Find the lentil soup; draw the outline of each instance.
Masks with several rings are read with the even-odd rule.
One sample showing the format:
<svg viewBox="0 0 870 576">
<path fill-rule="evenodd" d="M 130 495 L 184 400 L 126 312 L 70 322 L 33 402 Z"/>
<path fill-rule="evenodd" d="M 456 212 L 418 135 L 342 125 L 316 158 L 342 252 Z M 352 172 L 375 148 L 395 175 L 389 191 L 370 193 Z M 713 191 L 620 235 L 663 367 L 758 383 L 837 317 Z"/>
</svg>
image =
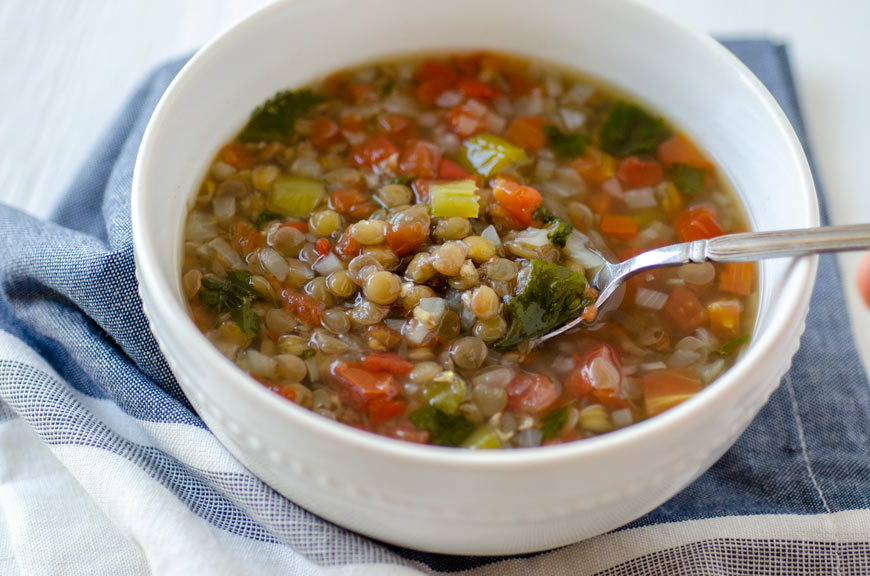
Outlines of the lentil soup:
<svg viewBox="0 0 870 576">
<path fill-rule="evenodd" d="M 687 138 L 661 118 L 572 72 L 488 52 L 393 61 L 340 72 L 306 89 L 281 92 L 253 112 L 246 128 L 215 157 L 187 218 L 181 283 L 194 321 L 219 350 L 267 388 L 297 404 L 354 427 L 408 441 L 476 449 L 527 447 L 584 439 L 654 416 L 700 391 L 734 362 L 753 327 L 756 297 L 755 265 L 705 263 L 647 272 L 630 280 L 618 308 L 598 317 L 588 279 L 602 263 L 589 247 L 617 260 L 654 247 L 748 229 L 743 210 L 712 163 Z M 527 341 L 581 314 L 591 325 L 530 351 Z"/>
</svg>

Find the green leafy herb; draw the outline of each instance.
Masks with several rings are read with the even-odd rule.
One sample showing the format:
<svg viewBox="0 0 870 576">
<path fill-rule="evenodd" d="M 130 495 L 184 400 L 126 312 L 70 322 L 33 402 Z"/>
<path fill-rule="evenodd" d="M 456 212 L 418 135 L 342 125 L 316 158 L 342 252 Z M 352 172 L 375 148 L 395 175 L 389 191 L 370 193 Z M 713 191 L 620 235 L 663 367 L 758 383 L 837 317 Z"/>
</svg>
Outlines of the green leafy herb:
<svg viewBox="0 0 870 576">
<path fill-rule="evenodd" d="M 458 446 L 474 431 L 474 424 L 461 416 L 451 416 L 444 413 L 432 406 L 427 405 L 420 408 L 408 416 L 410 421 L 418 428 L 430 432 L 430 443 L 445 446 Z"/>
<path fill-rule="evenodd" d="M 513 347 L 531 338 L 547 332 L 580 314 L 584 307 L 583 294 L 586 288 L 587 282 L 583 274 L 551 262 L 532 259 L 528 277 L 521 292 L 506 304 L 508 319 L 508 329 L 504 337 L 494 343 L 494 348 L 501 350 Z"/>
<path fill-rule="evenodd" d="M 254 110 L 248 123 L 239 136 L 239 140 L 243 142 L 278 141 L 286 141 L 292 138 L 296 119 L 313 106 L 323 101 L 322 97 L 315 94 L 309 90 L 300 90 L 298 91 L 281 91 L 262 105 Z"/>
<path fill-rule="evenodd" d="M 668 172 L 668 176 L 681 194 L 690 196 L 702 190 L 707 173 L 707 171 L 701 168 L 697 168 L 686 164 L 676 163 L 672 167 Z"/>
<path fill-rule="evenodd" d="M 266 223 L 276 220 L 283 220 L 284 216 L 281 214 L 276 212 L 265 210 L 259 214 L 254 222 L 254 226 L 258 229 Z"/>
<path fill-rule="evenodd" d="M 716 354 L 722 356 L 727 356 L 732 354 L 749 341 L 749 334 L 744 334 L 729 341 L 713 352 Z"/>
<path fill-rule="evenodd" d="M 245 335 L 252 337 L 259 331 L 260 319 L 253 310 L 252 305 L 258 296 L 251 286 L 249 273 L 242 271 L 232 270 L 228 272 L 226 281 L 208 276 L 202 277 L 202 289 L 199 294 L 200 302 L 205 306 L 219 312 L 228 312 Z"/>
<path fill-rule="evenodd" d="M 576 133 L 568 133 L 562 132 L 556 125 L 543 125 L 544 134 L 546 135 L 548 147 L 560 158 L 574 158 L 582 155 L 585 151 L 587 142 L 584 135 Z"/>
<path fill-rule="evenodd" d="M 407 175 L 405 176 L 396 176 L 392 178 L 387 182 L 390 184 L 395 184 L 409 186 L 417 177 L 413 175 Z"/>
<path fill-rule="evenodd" d="M 601 147 L 605 152 L 617 156 L 627 156 L 653 152 L 659 143 L 669 136 L 669 132 L 662 118 L 655 118 L 637 106 L 623 102 L 618 102 L 614 107 L 608 118 L 599 131 L 599 138 Z"/>
<path fill-rule="evenodd" d="M 567 244 L 567 239 L 573 230 L 573 226 L 569 223 L 557 217 L 542 203 L 537 207 L 533 213 L 533 219 L 545 223 L 548 231 L 548 238 L 555 246 L 563 247 Z"/>
<path fill-rule="evenodd" d="M 571 404 L 560 406 L 551 410 L 541 418 L 540 428 L 542 435 L 542 440 L 547 440 L 553 437 L 559 433 L 567 422 Z"/>
<path fill-rule="evenodd" d="M 395 80 L 389 78 L 381 87 L 380 91 L 382 97 L 386 97 L 392 92 L 395 87 Z"/>
</svg>

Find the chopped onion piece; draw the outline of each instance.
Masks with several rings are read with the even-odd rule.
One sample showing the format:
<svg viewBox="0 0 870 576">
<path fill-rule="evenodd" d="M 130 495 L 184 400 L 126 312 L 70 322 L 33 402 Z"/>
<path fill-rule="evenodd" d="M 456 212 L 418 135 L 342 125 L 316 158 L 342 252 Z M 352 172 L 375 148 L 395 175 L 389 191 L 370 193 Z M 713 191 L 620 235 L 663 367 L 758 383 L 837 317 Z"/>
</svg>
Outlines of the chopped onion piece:
<svg viewBox="0 0 870 576">
<path fill-rule="evenodd" d="M 418 346 L 422 345 L 430 338 L 431 332 L 423 322 L 415 318 L 413 318 L 404 323 L 402 330 L 402 334 L 408 343 L 414 346 Z"/>
<path fill-rule="evenodd" d="M 637 289 L 635 299 L 635 304 L 640 307 L 655 310 L 661 310 L 668 299 L 668 294 L 661 292 L 641 287 Z"/>
<path fill-rule="evenodd" d="M 492 132 L 497 134 L 502 132 L 505 128 L 507 123 L 506 119 L 502 116 L 494 113 L 489 113 L 486 117 L 486 126 L 488 130 Z"/>
<path fill-rule="evenodd" d="M 223 260 L 222 264 L 233 269 L 245 269 L 246 267 L 241 258 L 223 238 L 216 238 L 207 244 L 211 249 L 219 258 Z"/>
<path fill-rule="evenodd" d="M 329 252 L 329 253 L 318 258 L 313 267 L 316 272 L 322 276 L 328 276 L 328 275 L 343 269 L 343 265 L 341 261 L 333 252 Z"/>
<path fill-rule="evenodd" d="M 224 223 L 228 222 L 235 216 L 236 210 L 236 197 L 229 195 L 222 195 L 220 196 L 216 196 L 213 201 L 213 213 L 218 221 Z"/>
<path fill-rule="evenodd" d="M 447 310 L 447 303 L 445 299 L 437 297 L 427 297 L 421 299 L 413 311 L 414 317 L 425 325 L 429 330 L 433 330 L 438 326 Z"/>
<path fill-rule="evenodd" d="M 310 158 L 300 156 L 295 160 L 291 166 L 291 170 L 294 174 L 310 178 L 320 178 L 323 173 L 323 168 L 319 162 Z"/>
<path fill-rule="evenodd" d="M 611 195 L 617 198 L 623 198 L 623 192 L 622 187 L 619 181 L 615 178 L 610 178 L 602 183 L 601 189 Z"/>
<path fill-rule="evenodd" d="M 595 87 L 579 83 L 575 83 L 571 88 L 564 96 L 563 99 L 580 105 L 585 104 L 595 91 Z"/>
<path fill-rule="evenodd" d="M 722 357 L 713 362 L 699 367 L 698 370 L 705 383 L 710 383 L 725 369 L 725 361 Z"/>
<path fill-rule="evenodd" d="M 715 274 L 715 268 L 713 264 L 709 262 L 701 263 L 690 263 L 679 268 L 677 272 L 680 278 L 689 284 L 700 285 L 706 285 L 713 281 Z"/>
<path fill-rule="evenodd" d="M 608 360 L 600 356 L 593 359 L 588 366 L 588 373 L 591 386 L 596 389 L 615 389 L 619 384 L 621 380 L 619 369 Z"/>
<path fill-rule="evenodd" d="M 675 368 L 682 368 L 687 367 L 701 359 L 701 354 L 695 351 L 686 349 L 677 349 L 670 357 L 667 362 L 670 367 Z"/>
<path fill-rule="evenodd" d="M 655 197 L 653 188 L 647 188 L 642 188 L 625 191 L 622 197 L 628 207 L 634 209 L 657 207 L 657 202 Z"/>
<path fill-rule="evenodd" d="M 418 111 L 418 107 L 414 99 L 409 96 L 398 95 L 394 93 L 382 103 L 384 110 L 391 113 L 412 116 L 416 115 Z M 418 116 L 418 118 L 422 123 L 423 115 Z"/>
<path fill-rule="evenodd" d="M 652 362 L 641 364 L 640 368 L 645 371 L 652 371 L 666 369 L 667 367 L 665 363 L 660 361 Z"/>
<path fill-rule="evenodd" d="M 626 427 L 634 422 L 633 415 L 629 408 L 624 408 L 612 411 L 611 413 L 611 420 L 614 425 L 619 428 Z"/>
<path fill-rule="evenodd" d="M 698 338 L 694 336 L 686 336 L 679 341 L 675 346 L 675 349 L 695 351 L 701 349 L 705 347 L 705 342 Z"/>
<path fill-rule="evenodd" d="M 188 220 L 186 231 L 186 240 L 198 243 L 215 238 L 218 234 L 217 223 L 214 216 L 197 211 L 190 213 Z"/>
<path fill-rule="evenodd" d="M 489 241 L 497 248 L 501 246 L 501 239 L 497 231 L 493 225 L 489 225 L 488 227 L 484 229 L 481 233 L 481 237 Z"/>
<path fill-rule="evenodd" d="M 446 90 L 439 96 L 435 103 L 437 106 L 445 108 L 451 108 L 460 105 L 464 98 L 464 94 L 459 90 Z"/>
<path fill-rule="evenodd" d="M 264 268 L 276 278 L 280 282 L 284 282 L 289 272 L 289 267 L 287 261 L 276 251 L 269 247 L 264 247 L 259 250 L 258 254 L 260 262 Z"/>
<path fill-rule="evenodd" d="M 254 375 L 259 376 L 263 378 L 270 379 L 274 378 L 276 365 L 276 361 L 272 358 L 252 349 L 248 349 L 239 360 L 239 363 L 245 365 L 248 371 Z"/>
<path fill-rule="evenodd" d="M 561 108 L 560 114 L 566 130 L 569 131 L 575 131 L 581 128 L 585 125 L 587 118 L 583 112 L 568 108 Z"/>
</svg>

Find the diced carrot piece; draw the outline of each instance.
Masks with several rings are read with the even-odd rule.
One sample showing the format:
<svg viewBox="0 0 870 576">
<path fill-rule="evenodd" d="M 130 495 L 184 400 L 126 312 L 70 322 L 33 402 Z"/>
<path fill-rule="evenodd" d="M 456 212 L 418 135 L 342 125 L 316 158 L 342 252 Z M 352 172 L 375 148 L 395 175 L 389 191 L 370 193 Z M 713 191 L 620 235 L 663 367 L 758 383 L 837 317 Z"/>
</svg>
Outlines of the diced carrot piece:
<svg viewBox="0 0 870 576">
<path fill-rule="evenodd" d="M 355 363 L 345 362 L 338 362 L 333 365 L 331 372 L 335 379 L 354 405 L 359 409 L 365 409 L 373 398 L 382 398 L 390 400 L 396 397 L 400 391 L 393 375 L 386 373 L 372 373 Z"/>
<path fill-rule="evenodd" d="M 505 133 L 505 137 L 514 144 L 528 151 L 533 151 L 544 147 L 547 142 L 546 136 L 543 131 L 544 119 L 538 116 L 526 116 L 517 118 L 511 122 Z"/>
<path fill-rule="evenodd" d="M 442 154 L 441 149 L 433 143 L 422 140 L 416 140 L 411 142 L 403 151 L 399 159 L 399 172 L 406 175 L 414 175 L 420 178 L 432 178 L 437 176 Z"/>
<path fill-rule="evenodd" d="M 693 292 L 682 286 L 677 286 L 670 295 L 664 306 L 664 310 L 668 318 L 684 333 L 689 333 L 705 324 L 707 320 L 707 315 L 705 310 L 698 298 Z"/>
<path fill-rule="evenodd" d="M 351 102 L 357 105 L 372 102 L 378 99 L 378 92 L 369 84 L 356 82 L 349 85 L 348 90 L 348 95 Z"/>
<path fill-rule="evenodd" d="M 754 275 L 754 265 L 750 262 L 742 262 L 738 263 L 726 263 L 723 267 L 720 277 L 719 289 L 733 294 L 746 296 L 750 294 L 752 288 Z"/>
<path fill-rule="evenodd" d="M 475 134 L 482 132 L 486 129 L 486 121 L 488 110 L 480 107 L 480 103 L 473 105 L 466 103 L 453 108 L 446 114 L 446 121 L 448 129 L 455 134 L 463 138 L 467 138 Z"/>
<path fill-rule="evenodd" d="M 246 256 L 258 248 L 265 246 L 266 242 L 265 236 L 252 226 L 246 222 L 238 222 L 233 225 L 232 230 L 233 244 L 236 249 L 242 256 Z"/>
<path fill-rule="evenodd" d="M 558 396 L 555 385 L 550 379 L 543 375 L 519 371 L 505 389 L 508 397 L 507 406 L 512 409 L 532 414 L 541 414 L 547 411 L 557 400 Z"/>
<path fill-rule="evenodd" d="M 701 154 L 697 149 L 686 137 L 681 134 L 675 134 L 659 144 L 657 151 L 657 156 L 659 160 L 665 167 L 669 169 L 675 164 L 684 164 L 712 172 L 714 168 L 712 164 L 705 158 Z"/>
<path fill-rule="evenodd" d="M 495 200 L 507 211 L 514 220 L 523 226 L 529 226 L 532 221 L 532 215 L 534 211 L 542 202 L 541 194 L 535 189 L 529 186 L 524 186 L 505 178 L 497 178 L 491 183 Z"/>
<path fill-rule="evenodd" d="M 350 235 L 350 228 L 347 228 L 341 235 L 337 243 L 336 242 L 335 252 L 342 261 L 348 262 L 361 253 L 362 249 L 362 245 Z"/>
<path fill-rule="evenodd" d="M 324 87 L 326 94 L 329 98 L 334 98 L 342 91 L 347 81 L 347 74 L 343 72 L 340 72 L 329 75 L 324 82 Z"/>
<path fill-rule="evenodd" d="M 418 222 L 412 222 L 389 228 L 387 232 L 386 239 L 388 245 L 393 252 L 398 256 L 402 256 L 411 252 L 428 239 L 428 232 L 422 224 Z"/>
<path fill-rule="evenodd" d="M 613 158 L 594 147 L 589 146 L 583 156 L 572 161 L 571 166 L 583 179 L 586 183 L 597 186 L 614 176 L 614 168 L 615 162 Z"/>
<path fill-rule="evenodd" d="M 645 160 L 636 156 L 631 156 L 621 161 L 617 170 L 616 176 L 626 189 L 642 188 L 655 186 L 663 180 L 664 174 L 662 167 L 658 162 L 651 160 Z"/>
<path fill-rule="evenodd" d="M 393 155 L 399 152 L 395 145 L 384 135 L 380 134 L 374 136 L 352 148 L 351 153 L 352 159 L 357 166 L 370 166 L 378 164 Z"/>
<path fill-rule="evenodd" d="M 369 421 L 370 425 L 377 425 L 396 418 L 404 413 L 406 407 L 405 403 L 399 400 L 392 400 L 381 397 L 375 397 L 370 400 L 368 407 Z"/>
<path fill-rule="evenodd" d="M 325 116 L 320 116 L 315 120 L 310 137 L 312 144 L 320 151 L 326 150 L 331 146 L 339 141 L 341 137 L 341 131 L 337 123 Z"/>
<path fill-rule="evenodd" d="M 277 394 L 292 402 L 297 403 L 297 394 L 296 389 L 290 386 L 276 384 L 268 387 L 272 391 Z"/>
<path fill-rule="evenodd" d="M 362 363 L 365 368 L 373 372 L 384 372 L 401 375 L 407 375 L 413 370 L 414 364 L 393 353 L 376 352 L 369 354 L 363 358 Z"/>
<path fill-rule="evenodd" d="M 346 216 L 357 219 L 366 217 L 376 210 L 376 206 L 365 193 L 353 188 L 338 188 L 331 193 L 329 203 L 332 209 Z"/>
<path fill-rule="evenodd" d="M 701 206 L 685 209 L 678 213 L 674 220 L 674 226 L 679 239 L 683 242 L 688 242 L 703 239 L 709 239 L 723 234 L 724 232 L 717 220 L 715 211 L 712 206 Z"/>
<path fill-rule="evenodd" d="M 707 306 L 711 332 L 718 338 L 723 339 L 732 339 L 736 337 L 740 334 L 740 315 L 742 311 L 742 306 L 740 302 L 736 300 L 721 300 L 709 303 Z"/>
<path fill-rule="evenodd" d="M 594 390 L 600 387 L 615 388 L 619 389 L 622 378 L 622 371 L 621 364 L 613 347 L 608 344 L 599 344 L 588 350 L 582 356 L 574 356 L 575 368 L 564 383 L 565 392 L 575 397 L 580 397 L 592 394 Z"/>
<path fill-rule="evenodd" d="M 499 91 L 490 85 L 475 78 L 471 77 L 462 77 L 457 80 L 457 86 L 467 97 L 485 101 L 494 99 L 499 96 Z"/>
<path fill-rule="evenodd" d="M 642 380 L 644 395 L 645 408 L 648 416 L 652 416 L 660 413 L 689 398 L 701 390 L 702 386 L 701 380 L 697 373 L 688 369 L 664 369 L 646 373 Z"/>
<path fill-rule="evenodd" d="M 586 200 L 587 205 L 593 213 L 600 215 L 607 213 L 611 208 L 613 197 L 607 191 L 599 190 L 589 194 Z"/>
<path fill-rule="evenodd" d="M 313 297 L 291 289 L 287 289 L 282 292 L 282 298 L 286 307 L 295 317 L 308 326 L 316 326 L 320 325 L 321 312 L 323 311 L 324 305 Z"/>
<path fill-rule="evenodd" d="M 469 177 L 469 174 L 461 166 L 445 157 L 442 157 L 438 169 L 438 178 L 447 180 L 456 179 L 465 179 Z"/>
<path fill-rule="evenodd" d="M 607 213 L 602 216 L 600 227 L 601 231 L 606 235 L 614 238 L 625 239 L 632 239 L 637 233 L 638 226 L 636 221 L 632 217 L 610 213 Z"/>
<path fill-rule="evenodd" d="M 230 165 L 239 170 L 244 170 L 253 167 L 255 163 L 255 158 L 249 154 L 242 144 L 238 143 L 232 143 L 225 146 L 222 150 L 220 155 L 223 162 Z"/>
<path fill-rule="evenodd" d="M 315 244 L 315 248 L 319 255 L 324 255 L 328 254 L 331 250 L 331 245 L 330 241 L 326 238 L 319 238 Z"/>
<path fill-rule="evenodd" d="M 399 114 L 387 114 L 380 117 L 379 122 L 381 128 L 391 141 L 403 147 L 407 141 L 416 138 L 417 130 L 415 122 L 410 117 Z"/>
</svg>

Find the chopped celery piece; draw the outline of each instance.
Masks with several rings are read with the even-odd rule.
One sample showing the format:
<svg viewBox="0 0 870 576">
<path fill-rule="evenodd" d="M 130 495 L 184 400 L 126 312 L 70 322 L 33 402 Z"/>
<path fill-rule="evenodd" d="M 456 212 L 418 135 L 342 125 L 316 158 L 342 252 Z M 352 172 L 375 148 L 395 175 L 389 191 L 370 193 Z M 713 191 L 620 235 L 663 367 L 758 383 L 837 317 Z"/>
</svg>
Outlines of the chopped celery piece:
<svg viewBox="0 0 870 576">
<path fill-rule="evenodd" d="M 444 371 L 435 377 L 434 381 L 424 390 L 424 398 L 428 401 L 429 405 L 448 415 L 452 415 L 456 414 L 461 403 L 465 398 L 467 391 L 467 384 L 463 378 L 453 371 Z"/>
<path fill-rule="evenodd" d="M 277 178 L 272 186 L 268 207 L 271 210 L 289 216 L 301 218 L 307 218 L 326 193 L 324 185 L 321 181 L 307 178 L 281 175 Z"/>
<path fill-rule="evenodd" d="M 477 184 L 472 180 L 464 180 L 432 185 L 429 190 L 430 194 L 431 214 L 435 217 L 456 217 L 477 218 L 479 211 Z"/>
<path fill-rule="evenodd" d="M 489 424 L 484 424 L 478 428 L 462 442 L 460 446 L 469 449 L 500 449 L 502 446 L 495 429 Z"/>
<path fill-rule="evenodd" d="M 473 171 L 483 177 L 488 178 L 511 165 L 526 160 L 527 156 L 524 150 L 512 144 L 508 141 L 492 134 L 481 134 L 467 139 L 463 145 L 461 153 L 461 161 L 465 168 Z"/>
<path fill-rule="evenodd" d="M 507 349 L 552 330 L 579 315 L 587 304 L 584 294 L 587 284 L 585 276 L 581 273 L 548 261 L 532 259 L 530 267 L 520 275 L 526 277 L 519 280 L 520 292 L 505 305 L 508 317 L 508 330 L 504 337 L 494 343 L 493 347 L 498 350 Z"/>
</svg>

